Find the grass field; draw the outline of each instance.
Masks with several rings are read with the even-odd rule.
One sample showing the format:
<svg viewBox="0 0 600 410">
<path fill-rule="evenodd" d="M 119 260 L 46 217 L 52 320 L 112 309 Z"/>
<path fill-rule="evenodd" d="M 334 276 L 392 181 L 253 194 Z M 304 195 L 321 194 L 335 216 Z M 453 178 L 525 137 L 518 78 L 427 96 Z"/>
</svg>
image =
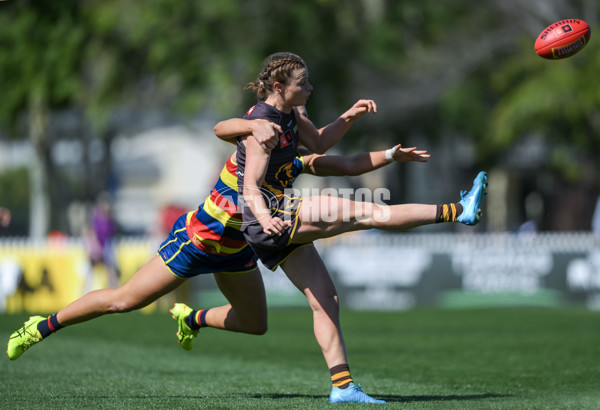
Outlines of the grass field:
<svg viewBox="0 0 600 410">
<path fill-rule="evenodd" d="M 62 330 L 33 348 L 16 361 L 0 360 L 0 409 L 47 408 L 228 408 L 290 408 L 305 409 L 330 407 L 326 399 L 330 389 L 329 374 L 313 336 L 310 311 L 293 309 L 270 311 L 269 332 L 263 336 L 243 335 L 203 329 L 193 352 L 183 351 L 175 341 L 176 326 L 168 313 L 151 315 L 135 313 L 105 317 Z M 535 409 L 562 408 L 579 409 L 600 407 L 600 314 L 577 309 L 499 309 L 495 310 L 418 310 L 401 313 L 343 312 L 342 318 L 352 374 L 367 393 L 388 401 L 390 408 L 456 409 L 461 408 Z M 27 318 L 23 316 L 0 316 L 0 336 L 5 339 Z M 345 408 L 365 407 L 358 405 L 341 405 Z"/>
</svg>

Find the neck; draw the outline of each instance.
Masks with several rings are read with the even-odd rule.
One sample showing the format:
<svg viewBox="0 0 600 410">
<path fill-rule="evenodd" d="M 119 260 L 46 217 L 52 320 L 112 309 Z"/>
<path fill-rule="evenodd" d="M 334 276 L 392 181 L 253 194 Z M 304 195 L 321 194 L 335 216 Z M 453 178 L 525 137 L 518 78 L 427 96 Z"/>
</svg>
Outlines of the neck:
<svg viewBox="0 0 600 410">
<path fill-rule="evenodd" d="M 287 114 L 291 113 L 293 106 L 287 105 L 284 101 L 280 96 L 276 94 L 272 94 L 266 98 L 264 102 L 283 112 Z"/>
</svg>

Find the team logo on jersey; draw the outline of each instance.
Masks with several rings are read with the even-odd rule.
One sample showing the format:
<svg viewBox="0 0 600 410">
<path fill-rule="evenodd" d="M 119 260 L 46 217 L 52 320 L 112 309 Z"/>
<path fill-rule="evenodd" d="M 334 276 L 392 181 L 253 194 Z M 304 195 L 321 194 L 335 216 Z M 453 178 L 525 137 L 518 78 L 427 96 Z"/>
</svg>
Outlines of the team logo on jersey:
<svg viewBox="0 0 600 410">
<path fill-rule="evenodd" d="M 293 140 L 291 135 L 288 131 L 280 136 L 280 145 L 282 148 L 288 146 L 292 141 Z"/>
<path fill-rule="evenodd" d="M 290 162 L 281 166 L 277 171 L 275 177 L 282 187 L 287 187 L 292 184 L 295 178 L 293 171 L 293 162 Z"/>
</svg>

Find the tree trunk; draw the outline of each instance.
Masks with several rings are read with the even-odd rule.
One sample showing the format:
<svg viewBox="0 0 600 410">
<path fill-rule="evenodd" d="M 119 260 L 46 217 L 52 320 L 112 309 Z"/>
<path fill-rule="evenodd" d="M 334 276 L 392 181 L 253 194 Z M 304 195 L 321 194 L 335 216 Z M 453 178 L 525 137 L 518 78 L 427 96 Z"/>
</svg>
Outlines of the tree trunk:
<svg viewBox="0 0 600 410">
<path fill-rule="evenodd" d="M 43 97 L 39 95 L 32 95 L 29 102 L 28 128 L 29 136 L 34 152 L 34 158 L 30 165 L 30 217 L 29 236 L 33 239 L 42 239 L 46 237 L 49 227 L 50 204 L 49 197 L 48 164 L 46 127 L 47 125 L 47 109 L 45 105 Z"/>
</svg>

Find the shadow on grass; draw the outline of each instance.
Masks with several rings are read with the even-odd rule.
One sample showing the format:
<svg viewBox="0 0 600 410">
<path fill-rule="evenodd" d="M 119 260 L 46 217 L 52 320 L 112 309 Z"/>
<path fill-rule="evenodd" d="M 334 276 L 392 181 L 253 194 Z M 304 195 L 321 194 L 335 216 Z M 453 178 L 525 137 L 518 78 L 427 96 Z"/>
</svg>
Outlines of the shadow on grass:
<svg viewBox="0 0 600 410">
<path fill-rule="evenodd" d="M 74 398 L 112 399 L 125 397 L 139 399 L 165 399 L 169 398 L 178 399 L 194 399 L 203 400 L 220 397 L 221 398 L 229 398 L 242 396 L 257 399 L 291 399 L 298 398 L 321 399 L 327 399 L 328 395 L 314 395 L 286 393 L 265 393 L 261 394 L 250 394 L 218 395 L 214 396 L 206 395 L 195 396 L 191 395 L 175 396 L 151 395 L 117 396 L 107 395 L 96 395 L 70 396 Z M 486 394 L 464 395 L 417 395 L 413 396 L 393 395 L 373 395 L 372 397 L 390 402 L 399 402 L 403 403 L 418 402 L 463 401 L 513 397 L 511 395 L 507 395 L 487 393 Z"/>
<path fill-rule="evenodd" d="M 413 402 L 425 402 L 448 401 L 459 401 L 478 400 L 513 397 L 509 395 L 486 393 L 484 394 L 462 395 L 417 395 L 413 396 L 391 395 L 374 395 L 374 397 L 390 402 L 402 402 L 406 403 Z"/>
<path fill-rule="evenodd" d="M 513 397 L 509 395 L 486 393 L 485 394 L 465 395 L 427 395 L 417 396 L 389 395 L 373 395 L 372 397 L 390 402 L 401 402 L 405 403 L 416 402 L 456 401 L 478 400 Z M 307 398 L 321 399 L 329 396 L 317 395 L 295 394 L 281 394 L 277 393 L 271 394 L 266 393 L 264 394 L 254 394 L 249 397 L 257 399 L 267 398 L 274 399 Z"/>
</svg>

